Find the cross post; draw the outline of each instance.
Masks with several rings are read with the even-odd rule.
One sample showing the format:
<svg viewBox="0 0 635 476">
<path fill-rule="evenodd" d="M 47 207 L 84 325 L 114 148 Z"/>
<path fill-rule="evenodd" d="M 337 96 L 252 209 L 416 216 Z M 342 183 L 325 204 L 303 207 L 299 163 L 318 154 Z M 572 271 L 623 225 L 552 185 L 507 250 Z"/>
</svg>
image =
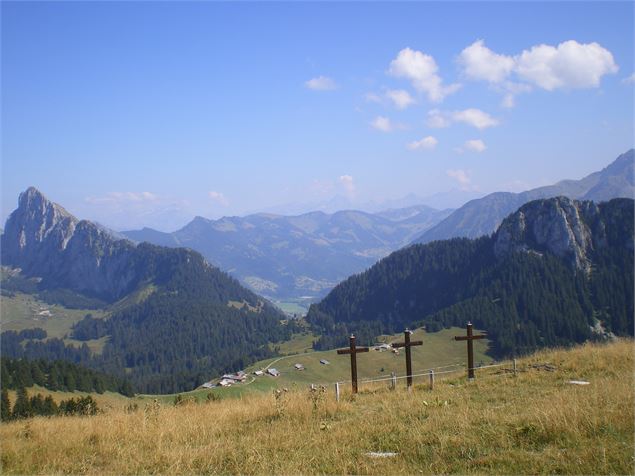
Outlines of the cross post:
<svg viewBox="0 0 635 476">
<path fill-rule="evenodd" d="M 473 340 L 477 340 L 482 339 L 486 337 L 485 335 L 473 335 L 473 326 L 471 322 L 468 321 L 466 331 L 467 329 L 467 336 L 455 336 L 455 341 L 467 341 L 468 363 L 468 380 L 474 380 L 475 376 L 474 369 Z"/>
<path fill-rule="evenodd" d="M 411 331 L 407 328 L 404 332 L 404 342 L 396 343 L 391 345 L 398 348 L 405 347 L 406 355 L 407 388 L 412 387 L 412 381 L 413 383 L 412 374 L 411 349 L 412 346 L 417 346 L 422 345 L 423 341 L 411 341 L 410 338 Z"/>
<path fill-rule="evenodd" d="M 351 369 L 352 391 L 353 394 L 356 394 L 358 390 L 357 379 L 357 371 L 356 354 L 362 352 L 367 352 L 370 350 L 366 347 L 356 347 L 356 339 L 354 335 L 351 335 L 349 339 L 349 349 L 340 349 L 336 352 L 341 355 L 344 354 L 351 354 Z"/>
</svg>

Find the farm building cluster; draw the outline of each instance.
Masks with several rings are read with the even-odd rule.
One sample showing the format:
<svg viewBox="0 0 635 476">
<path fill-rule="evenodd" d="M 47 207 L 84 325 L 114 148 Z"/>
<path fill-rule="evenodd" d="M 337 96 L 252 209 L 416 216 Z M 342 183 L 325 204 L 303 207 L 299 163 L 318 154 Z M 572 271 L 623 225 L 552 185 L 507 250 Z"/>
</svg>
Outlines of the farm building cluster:
<svg viewBox="0 0 635 476">
<path fill-rule="evenodd" d="M 220 387 L 229 387 L 233 385 L 245 383 L 249 375 L 244 371 L 241 370 L 235 373 L 228 373 L 219 378 L 211 380 L 201 385 L 202 388 L 206 388 L 208 389 Z M 255 370 L 253 373 L 253 378 L 268 375 L 272 377 L 276 377 L 280 376 L 280 372 L 274 368 L 269 368 L 262 370 Z"/>
</svg>

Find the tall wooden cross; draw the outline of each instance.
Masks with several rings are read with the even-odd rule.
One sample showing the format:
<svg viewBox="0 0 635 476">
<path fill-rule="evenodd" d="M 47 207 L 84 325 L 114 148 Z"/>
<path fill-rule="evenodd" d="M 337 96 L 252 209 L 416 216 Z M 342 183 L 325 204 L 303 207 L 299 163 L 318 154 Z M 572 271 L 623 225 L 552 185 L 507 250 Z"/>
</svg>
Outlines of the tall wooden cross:
<svg viewBox="0 0 635 476">
<path fill-rule="evenodd" d="M 475 378 L 474 369 L 473 342 L 473 340 L 477 340 L 482 339 L 486 337 L 485 335 L 473 335 L 473 326 L 471 322 L 467 322 L 467 336 L 455 336 L 455 341 L 467 341 L 468 363 L 468 379 L 472 380 Z"/>
<path fill-rule="evenodd" d="M 411 351 L 411 346 L 417 346 L 422 345 L 423 341 L 411 341 L 410 338 L 411 331 L 407 328 L 404 332 L 404 342 L 396 343 L 391 345 L 398 348 L 405 347 L 406 355 L 407 388 L 412 387 L 412 374 Z"/>
<path fill-rule="evenodd" d="M 349 339 L 349 349 L 341 349 L 337 350 L 337 354 L 350 354 L 351 358 L 351 367 L 352 389 L 352 393 L 356 394 L 358 390 L 357 379 L 357 371 L 356 354 L 362 352 L 367 352 L 370 350 L 366 347 L 356 347 L 356 339 L 354 335 L 351 335 Z"/>
</svg>

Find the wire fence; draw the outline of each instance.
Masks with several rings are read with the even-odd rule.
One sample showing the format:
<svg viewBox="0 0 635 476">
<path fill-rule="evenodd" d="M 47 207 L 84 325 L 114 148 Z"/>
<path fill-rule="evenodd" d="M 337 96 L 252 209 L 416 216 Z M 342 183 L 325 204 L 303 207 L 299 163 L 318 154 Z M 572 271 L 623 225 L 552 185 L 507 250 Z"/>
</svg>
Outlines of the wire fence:
<svg viewBox="0 0 635 476">
<path fill-rule="evenodd" d="M 492 364 L 476 366 L 470 369 L 465 365 L 459 363 L 428 368 L 421 370 L 416 373 L 401 375 L 393 374 L 389 376 L 372 378 L 366 378 L 358 379 L 357 384 L 361 386 L 384 382 L 391 382 L 391 388 L 395 388 L 397 381 L 410 378 L 410 381 L 414 383 L 415 379 L 428 378 L 431 389 L 437 376 L 446 376 L 451 374 L 468 373 L 469 376 L 469 370 L 480 371 L 489 369 L 502 368 L 503 372 L 495 373 L 479 373 L 478 378 L 486 378 L 504 376 L 517 373 L 516 360 L 513 360 L 500 362 Z M 340 393 L 344 386 L 352 384 L 352 380 L 342 380 L 321 385 L 330 387 L 335 386 L 336 398 L 339 402 Z"/>
</svg>

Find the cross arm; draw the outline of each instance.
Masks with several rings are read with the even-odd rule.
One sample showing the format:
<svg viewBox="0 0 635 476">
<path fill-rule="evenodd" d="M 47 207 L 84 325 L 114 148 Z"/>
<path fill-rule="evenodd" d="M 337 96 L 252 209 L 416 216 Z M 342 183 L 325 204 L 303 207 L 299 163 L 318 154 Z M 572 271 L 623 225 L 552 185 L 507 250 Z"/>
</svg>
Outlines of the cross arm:
<svg viewBox="0 0 635 476">
<path fill-rule="evenodd" d="M 484 335 L 474 335 L 470 337 L 464 336 L 456 336 L 453 338 L 457 341 L 473 340 L 477 340 L 486 338 L 486 336 Z"/>
<path fill-rule="evenodd" d="M 341 349 L 337 350 L 337 354 L 341 354 L 339 355 L 346 354 L 357 353 L 364 352 L 368 352 L 369 350 L 368 348 L 364 347 L 356 347 L 354 351 L 351 351 L 351 349 Z"/>
<path fill-rule="evenodd" d="M 407 345 L 412 346 L 418 346 L 423 344 L 423 342 L 421 341 L 412 341 L 407 344 L 405 342 L 395 343 L 392 344 L 392 347 L 400 348 L 402 347 L 406 347 Z"/>
</svg>

